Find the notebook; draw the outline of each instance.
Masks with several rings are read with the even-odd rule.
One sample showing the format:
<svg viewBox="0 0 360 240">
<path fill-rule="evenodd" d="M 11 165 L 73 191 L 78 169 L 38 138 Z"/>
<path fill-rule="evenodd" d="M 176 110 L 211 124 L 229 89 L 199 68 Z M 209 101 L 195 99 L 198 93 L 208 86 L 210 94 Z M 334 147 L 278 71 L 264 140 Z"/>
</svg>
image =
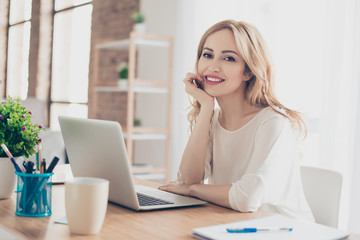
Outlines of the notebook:
<svg viewBox="0 0 360 240">
<path fill-rule="evenodd" d="M 134 185 L 133 179 L 127 154 L 122 129 L 118 122 L 92 119 L 83 119 L 63 116 L 59 116 L 59 121 L 61 130 L 73 175 L 75 177 L 96 177 L 106 179 L 110 181 L 109 192 L 109 201 L 135 210 L 148 210 L 192 206 L 205 204 L 205 202 L 195 198 L 178 195 L 141 185 Z"/>
<path fill-rule="evenodd" d="M 0 224 L 0 239 L 7 240 L 19 240 L 24 239 L 13 232 L 10 231 L 6 228 Z"/>
<path fill-rule="evenodd" d="M 221 239 L 232 240 L 238 239 L 245 240 L 288 240 L 309 240 L 314 239 L 318 240 L 339 239 L 345 239 L 350 236 L 344 231 L 323 225 L 293 219 L 277 214 L 273 214 L 265 217 L 255 219 L 230 223 L 198 228 L 193 229 L 192 234 L 195 237 L 201 239 L 209 239 L 223 240 Z M 240 233 L 227 233 L 228 228 L 234 229 L 247 228 L 269 229 L 286 228 L 291 228 L 293 231 L 271 231 Z"/>
</svg>

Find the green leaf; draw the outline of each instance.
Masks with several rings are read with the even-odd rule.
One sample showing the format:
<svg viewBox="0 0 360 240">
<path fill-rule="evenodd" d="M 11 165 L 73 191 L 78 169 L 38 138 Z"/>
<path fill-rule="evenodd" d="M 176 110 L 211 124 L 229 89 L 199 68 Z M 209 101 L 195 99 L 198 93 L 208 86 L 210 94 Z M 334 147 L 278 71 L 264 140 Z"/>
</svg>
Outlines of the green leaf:
<svg viewBox="0 0 360 240">
<path fill-rule="evenodd" d="M 39 133 L 46 130 L 45 128 L 40 129 L 38 124 L 33 124 L 31 120 L 33 116 L 29 114 L 29 110 L 22 106 L 18 97 L 15 101 L 9 95 L 5 101 L 5 103 L 0 103 L 0 114 L 4 117 L 0 121 L 0 142 L 6 144 L 10 152 L 15 156 L 23 156 L 27 158 L 31 156 L 36 153 L 35 147 L 38 143 Z M 6 155 L 1 149 L 0 153 L 0 157 L 6 157 Z M 24 132 L 23 127 L 27 127 Z M 23 119 L 23 115 L 25 116 Z"/>
</svg>

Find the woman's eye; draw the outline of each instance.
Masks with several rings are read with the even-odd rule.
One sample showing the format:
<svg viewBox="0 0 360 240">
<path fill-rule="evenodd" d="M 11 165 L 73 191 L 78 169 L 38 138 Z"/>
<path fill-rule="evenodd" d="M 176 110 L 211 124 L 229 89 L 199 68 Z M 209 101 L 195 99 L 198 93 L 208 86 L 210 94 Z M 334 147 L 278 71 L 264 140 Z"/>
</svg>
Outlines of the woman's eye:
<svg viewBox="0 0 360 240">
<path fill-rule="evenodd" d="M 208 53 L 203 53 L 203 57 L 208 58 L 212 58 L 212 55 Z"/>
<path fill-rule="evenodd" d="M 231 57 L 225 57 L 224 60 L 234 62 L 235 60 L 235 58 Z"/>
</svg>

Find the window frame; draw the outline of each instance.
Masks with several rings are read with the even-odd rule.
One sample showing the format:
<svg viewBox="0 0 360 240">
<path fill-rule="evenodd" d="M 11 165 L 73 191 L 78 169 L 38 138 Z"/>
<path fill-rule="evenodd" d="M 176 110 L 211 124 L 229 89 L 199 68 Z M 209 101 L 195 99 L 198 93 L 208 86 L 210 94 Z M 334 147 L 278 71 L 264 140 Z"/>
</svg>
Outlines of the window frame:
<svg viewBox="0 0 360 240">
<path fill-rule="evenodd" d="M 89 2 L 71 6 L 59 10 L 55 10 L 55 1 L 57 0 L 53 0 L 52 22 L 52 28 L 51 47 L 50 66 L 49 87 L 48 97 L 47 106 L 47 117 L 48 117 L 47 121 L 50 128 L 51 120 L 51 108 L 53 104 L 66 104 L 64 105 L 76 104 L 88 106 L 88 101 L 85 103 L 66 101 L 62 101 L 52 100 L 52 94 L 51 96 L 52 86 L 52 75 L 53 57 L 54 53 L 53 49 L 54 37 L 55 29 L 54 25 L 55 21 L 55 15 L 62 12 L 74 10 L 74 9 L 88 5 L 92 5 L 92 0 L 89 1 Z"/>
<path fill-rule="evenodd" d="M 30 30 L 31 28 L 32 21 L 31 23 L 32 18 L 32 14 L 31 14 L 29 19 L 25 20 L 26 19 L 10 24 L 10 16 L 11 4 L 11 0 L 8 0 L 7 13 L 7 25 L 6 29 L 5 52 L 5 59 L 4 64 L 5 62 L 3 88 L 4 97 L 6 98 L 8 95 L 7 84 L 8 86 L 8 72 L 9 48 L 9 38 L 10 28 L 23 24 L 24 26 L 28 21 L 30 24 Z M 28 59 L 27 61 L 30 62 L 30 48 L 29 50 Z M 28 73 L 28 82 L 29 80 L 29 71 Z M 33 2 L 33 1 L 34 0 L 31 0 L 31 6 Z M 31 38 L 31 31 L 30 32 L 30 40 Z"/>
</svg>

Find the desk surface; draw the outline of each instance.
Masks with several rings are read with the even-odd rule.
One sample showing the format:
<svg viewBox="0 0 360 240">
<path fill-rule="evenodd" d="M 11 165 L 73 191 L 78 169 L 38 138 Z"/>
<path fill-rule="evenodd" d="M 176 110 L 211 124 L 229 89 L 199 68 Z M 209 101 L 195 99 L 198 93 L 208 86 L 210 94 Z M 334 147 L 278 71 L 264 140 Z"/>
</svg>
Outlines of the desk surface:
<svg viewBox="0 0 360 240">
<path fill-rule="evenodd" d="M 52 215 L 48 217 L 32 218 L 22 217 L 15 215 L 15 204 L 16 198 L 15 194 L 11 199 L 0 200 L 0 224 L 11 231 L 26 239 L 89 239 L 174 239 L 192 239 L 191 234 L 193 228 L 244 220 L 265 216 L 267 213 L 258 211 L 254 213 L 241 213 L 208 203 L 204 206 L 175 209 L 161 210 L 146 212 L 136 212 L 132 210 L 115 205 L 109 203 L 104 224 L 99 234 L 93 235 L 79 235 L 71 234 L 67 225 L 55 223 L 54 222 L 65 215 L 64 185 L 53 185 Z M 143 184 L 148 186 L 157 187 L 156 183 L 135 179 L 136 184 Z M 349 240 L 360 240 L 360 237 L 352 236 Z"/>
</svg>

